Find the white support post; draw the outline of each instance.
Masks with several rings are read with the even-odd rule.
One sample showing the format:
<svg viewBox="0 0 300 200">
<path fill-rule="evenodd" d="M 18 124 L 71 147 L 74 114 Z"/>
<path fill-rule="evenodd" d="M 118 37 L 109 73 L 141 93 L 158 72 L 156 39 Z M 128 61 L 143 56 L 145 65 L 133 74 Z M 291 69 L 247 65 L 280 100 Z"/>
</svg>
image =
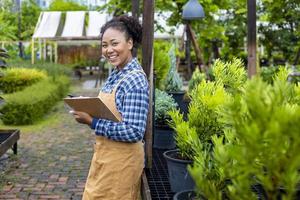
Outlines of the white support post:
<svg viewBox="0 0 300 200">
<path fill-rule="evenodd" d="M 44 49 L 43 54 L 43 60 L 46 61 L 47 55 L 47 48 L 46 39 L 44 39 L 44 44 L 43 51 Z"/>
<path fill-rule="evenodd" d="M 34 47 L 35 49 L 34 42 L 34 38 L 32 38 L 31 49 L 31 61 L 33 65 L 35 62 L 35 51 Z"/>
</svg>

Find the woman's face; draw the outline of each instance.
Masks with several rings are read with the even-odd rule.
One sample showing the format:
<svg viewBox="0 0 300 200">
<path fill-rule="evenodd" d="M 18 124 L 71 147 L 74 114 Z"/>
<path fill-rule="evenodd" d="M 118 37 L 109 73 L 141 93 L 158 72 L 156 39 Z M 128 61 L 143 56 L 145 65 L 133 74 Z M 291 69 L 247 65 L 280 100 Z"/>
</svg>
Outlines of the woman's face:
<svg viewBox="0 0 300 200">
<path fill-rule="evenodd" d="M 133 46 L 133 44 L 132 39 L 126 40 L 125 33 L 121 32 L 118 30 L 112 28 L 108 28 L 104 33 L 102 37 L 102 53 L 111 64 L 119 68 L 123 68 L 132 58 L 132 55 L 131 50 Z"/>
</svg>

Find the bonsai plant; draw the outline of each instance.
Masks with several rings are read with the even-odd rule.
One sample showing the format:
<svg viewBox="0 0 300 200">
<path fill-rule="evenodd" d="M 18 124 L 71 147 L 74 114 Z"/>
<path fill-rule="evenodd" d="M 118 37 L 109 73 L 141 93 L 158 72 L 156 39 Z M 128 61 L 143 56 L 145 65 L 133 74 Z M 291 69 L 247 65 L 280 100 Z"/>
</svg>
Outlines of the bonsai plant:
<svg viewBox="0 0 300 200">
<path fill-rule="evenodd" d="M 164 91 L 157 89 L 155 91 L 155 123 L 153 146 L 154 148 L 163 149 L 171 149 L 175 148 L 174 135 L 174 133 L 172 129 L 168 126 L 167 122 L 170 118 L 169 114 L 168 116 L 168 111 L 169 111 L 176 108 L 177 104 L 173 98 Z"/>
</svg>

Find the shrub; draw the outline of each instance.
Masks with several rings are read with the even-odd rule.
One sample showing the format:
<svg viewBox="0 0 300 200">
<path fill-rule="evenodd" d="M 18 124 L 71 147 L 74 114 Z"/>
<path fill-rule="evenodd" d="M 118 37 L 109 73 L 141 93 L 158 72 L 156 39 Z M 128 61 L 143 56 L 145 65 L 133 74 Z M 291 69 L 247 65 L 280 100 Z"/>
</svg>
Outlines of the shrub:
<svg viewBox="0 0 300 200">
<path fill-rule="evenodd" d="M 193 148 L 195 147 L 198 148 L 200 141 L 202 147 L 208 150 L 212 148 L 211 145 L 211 137 L 214 135 L 218 135 L 218 136 L 223 134 L 223 128 L 224 124 L 217 120 L 220 116 L 217 111 L 228 101 L 229 101 L 230 97 L 226 92 L 222 85 L 214 82 L 209 82 L 203 81 L 191 92 L 191 102 L 189 106 L 188 120 L 186 123 L 183 119 L 183 116 L 177 111 L 169 112 L 172 119 L 171 126 L 176 130 L 176 134 L 175 139 L 179 148 L 180 153 L 183 155 L 188 156 L 189 159 L 193 159 L 195 155 Z M 181 149 L 180 145 L 177 143 L 183 143 L 182 147 L 189 146 L 189 149 L 185 148 Z M 190 135 L 196 133 L 197 137 L 194 135 Z"/>
<path fill-rule="evenodd" d="M 170 59 L 168 55 L 168 51 L 170 47 L 170 45 L 168 42 L 158 41 L 160 42 L 156 41 L 154 44 L 154 68 L 156 80 L 155 81 L 155 87 L 161 89 L 163 89 L 163 82 L 170 68 Z"/>
<path fill-rule="evenodd" d="M 235 58 L 230 62 L 222 62 L 221 60 L 217 59 L 213 66 L 212 71 L 216 82 L 218 82 L 223 85 L 226 90 L 231 93 L 235 93 L 239 91 L 243 86 L 247 79 L 247 74 L 245 70 L 243 62 L 239 59 Z"/>
<path fill-rule="evenodd" d="M 174 45 L 170 48 L 169 53 L 170 58 L 171 62 L 171 65 L 164 83 L 165 89 L 164 87 L 165 91 L 170 92 L 176 92 L 181 91 L 181 90 L 183 86 L 183 82 L 177 71 L 176 64 L 176 58 L 175 47 Z"/>
<path fill-rule="evenodd" d="M 31 64 L 31 61 L 19 60 L 11 60 L 7 63 L 13 68 L 34 68 L 38 70 L 45 71 L 46 71 L 48 75 L 54 77 L 58 77 L 62 75 L 66 75 L 67 76 L 72 74 L 71 67 L 71 66 L 62 65 L 60 64 L 50 63 L 38 62 L 34 64 Z"/>
<path fill-rule="evenodd" d="M 41 80 L 46 78 L 47 76 L 45 72 L 36 70 L 36 69 L 16 68 L 9 68 L 5 70 L 3 70 L 4 75 L 0 80 L 0 87 L 3 93 L 11 93 L 22 90 L 27 87 Z"/>
<path fill-rule="evenodd" d="M 168 111 L 173 110 L 171 109 L 176 109 L 177 105 L 177 104 L 173 98 L 165 92 L 158 89 L 156 89 L 155 92 L 155 123 L 158 125 L 167 125 L 167 120 L 171 119 L 170 118 L 169 114 L 168 116 Z"/>
<path fill-rule="evenodd" d="M 260 75 L 263 80 L 268 83 L 271 84 L 273 83 L 273 78 L 278 71 L 279 71 L 279 67 L 271 66 L 267 67 L 261 67 L 260 70 Z"/>
<path fill-rule="evenodd" d="M 255 194 L 253 190 L 257 188 L 257 185 L 261 185 L 264 190 L 266 195 L 266 199 L 278 199 L 279 195 L 285 199 L 294 199 L 296 188 L 300 181 L 300 176 L 299 172 L 300 166 L 299 162 L 300 158 L 299 152 L 300 140 L 299 136 L 300 132 L 299 126 L 300 120 L 300 107 L 298 86 L 292 85 L 286 81 L 288 73 L 286 69 L 282 68 L 276 76 L 273 85 L 268 84 L 258 77 L 254 78 L 247 83 L 240 95 L 236 95 L 232 100 L 227 103 L 219 113 L 224 124 L 225 122 L 227 128 L 223 136 L 219 137 L 213 136 L 212 138 L 214 149 L 209 153 L 201 151 L 197 151 L 195 161 L 193 167 L 190 167 L 190 171 L 196 183 L 198 192 L 202 194 L 208 199 L 228 199 L 257 199 L 258 194 Z M 280 192 L 280 188 L 285 189 L 284 193 Z"/>
<path fill-rule="evenodd" d="M 69 85 L 69 78 L 61 76 L 54 81 L 51 79 L 46 79 L 24 89 L 24 90 L 10 94 L 7 94 L 3 96 L 5 100 L 5 104 L 1 107 L 0 111 L 3 115 L 2 114 L 1 119 L 5 125 L 6 124 L 22 125 L 31 124 L 43 117 L 51 108 L 51 107 L 65 95 L 68 89 Z"/>
<path fill-rule="evenodd" d="M 188 90 L 191 91 L 200 83 L 204 80 L 206 79 L 206 77 L 205 73 L 199 72 L 201 71 L 197 68 L 196 68 L 192 75 L 192 76 L 188 84 Z"/>
</svg>

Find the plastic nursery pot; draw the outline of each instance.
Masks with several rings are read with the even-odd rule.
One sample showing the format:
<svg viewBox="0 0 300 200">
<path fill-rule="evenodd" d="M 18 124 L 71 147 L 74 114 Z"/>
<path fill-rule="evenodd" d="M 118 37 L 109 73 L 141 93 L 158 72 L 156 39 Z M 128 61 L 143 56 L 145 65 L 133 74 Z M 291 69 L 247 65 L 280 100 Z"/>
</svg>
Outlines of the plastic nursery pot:
<svg viewBox="0 0 300 200">
<path fill-rule="evenodd" d="M 172 192 L 177 192 L 185 190 L 193 190 L 195 185 L 195 184 L 189 173 L 187 169 L 187 166 L 193 162 L 190 160 L 183 160 L 178 158 L 178 150 L 170 150 L 163 153 L 164 156 L 167 162 L 169 178 L 169 180 Z"/>
<path fill-rule="evenodd" d="M 183 91 L 180 91 L 176 92 L 168 92 L 168 94 L 172 96 L 177 104 L 178 104 L 178 108 L 179 108 L 181 112 L 186 113 L 188 112 L 188 108 L 187 104 L 188 105 L 186 101 L 184 99 L 185 92 Z"/>
<path fill-rule="evenodd" d="M 186 190 L 178 192 L 174 195 L 173 200 L 196 200 L 196 193 L 192 190 Z"/>
<path fill-rule="evenodd" d="M 158 149 L 173 149 L 177 146 L 176 145 L 174 137 L 174 131 L 169 126 L 165 125 L 163 126 L 159 125 L 155 125 L 153 141 L 153 148 Z"/>
</svg>

